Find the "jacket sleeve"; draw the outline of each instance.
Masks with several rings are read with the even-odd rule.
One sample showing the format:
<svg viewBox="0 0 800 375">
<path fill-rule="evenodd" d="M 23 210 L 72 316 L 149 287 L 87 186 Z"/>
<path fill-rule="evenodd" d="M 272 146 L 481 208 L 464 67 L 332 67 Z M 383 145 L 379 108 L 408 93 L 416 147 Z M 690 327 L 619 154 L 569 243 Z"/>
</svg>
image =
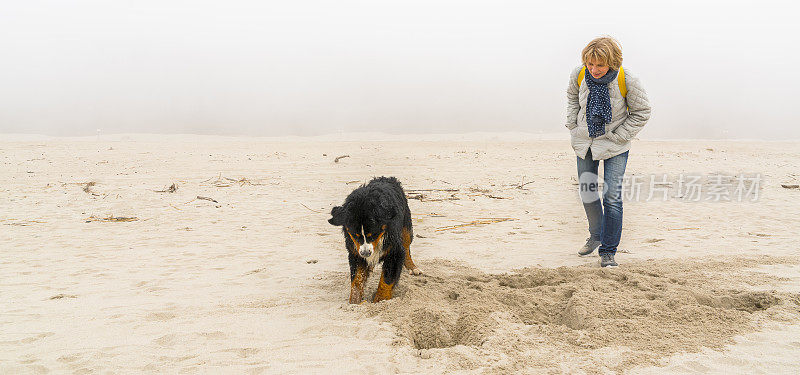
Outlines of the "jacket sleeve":
<svg viewBox="0 0 800 375">
<path fill-rule="evenodd" d="M 580 66 L 572 71 L 567 90 L 567 113 L 565 126 L 570 130 L 577 127 L 577 117 L 580 109 L 579 96 L 578 97 L 579 89 L 577 78 L 580 70 Z"/>
<path fill-rule="evenodd" d="M 626 68 L 626 79 L 627 93 L 626 100 L 628 108 L 628 115 L 625 121 L 618 127 L 612 132 L 626 142 L 634 138 L 647 122 L 650 118 L 651 108 L 647 95 L 638 78 L 630 75 Z"/>
</svg>

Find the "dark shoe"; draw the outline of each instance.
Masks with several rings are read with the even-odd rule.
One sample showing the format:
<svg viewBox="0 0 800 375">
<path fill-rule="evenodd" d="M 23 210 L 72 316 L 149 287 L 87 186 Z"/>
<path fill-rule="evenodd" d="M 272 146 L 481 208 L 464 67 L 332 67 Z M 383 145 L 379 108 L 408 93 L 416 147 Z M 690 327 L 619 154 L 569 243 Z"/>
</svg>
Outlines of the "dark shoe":
<svg viewBox="0 0 800 375">
<path fill-rule="evenodd" d="M 587 242 L 586 243 L 577 253 L 581 256 L 585 256 L 590 254 L 601 245 L 601 241 L 599 241 L 589 238 L 587 238 Z"/>
<path fill-rule="evenodd" d="M 601 267 L 614 267 L 618 266 L 614 259 L 614 254 L 612 253 L 601 253 L 600 256 L 600 263 Z"/>
</svg>

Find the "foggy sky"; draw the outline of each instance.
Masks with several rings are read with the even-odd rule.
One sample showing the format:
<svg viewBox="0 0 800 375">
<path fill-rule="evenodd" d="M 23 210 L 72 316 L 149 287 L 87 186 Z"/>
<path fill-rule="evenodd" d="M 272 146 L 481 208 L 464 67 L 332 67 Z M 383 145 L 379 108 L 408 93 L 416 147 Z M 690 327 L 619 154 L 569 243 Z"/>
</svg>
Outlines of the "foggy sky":
<svg viewBox="0 0 800 375">
<path fill-rule="evenodd" d="M 32 133 L 52 135 L 86 135 L 118 133 L 182 133 L 236 135 L 310 135 L 368 130 L 392 133 L 455 133 L 477 131 L 565 132 L 565 93 L 571 69 L 580 64 L 579 52 L 591 38 L 610 34 L 622 43 L 625 69 L 640 77 L 653 105 L 653 115 L 640 138 L 742 138 L 775 139 L 800 138 L 800 124 L 794 109 L 798 104 L 798 45 L 800 30 L 789 1 L 685 1 L 643 5 L 644 1 L 552 1 L 540 4 L 532 1 L 108 1 L 32 1 L 1 1 L 0 12 L 0 133 Z"/>
</svg>

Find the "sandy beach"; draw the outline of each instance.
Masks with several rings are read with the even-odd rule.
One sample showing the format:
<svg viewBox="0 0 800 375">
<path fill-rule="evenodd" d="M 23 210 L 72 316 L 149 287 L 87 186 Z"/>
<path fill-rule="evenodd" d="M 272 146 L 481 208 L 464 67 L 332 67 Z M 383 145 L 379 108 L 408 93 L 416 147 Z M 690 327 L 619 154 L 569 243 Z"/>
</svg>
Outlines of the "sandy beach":
<svg viewBox="0 0 800 375">
<path fill-rule="evenodd" d="M 609 373 L 794 373 L 800 365 L 800 187 L 800 141 L 635 140 L 625 175 L 642 177 L 641 195 L 625 202 L 624 226 L 615 269 L 600 269 L 597 255 L 581 258 L 575 254 L 588 235 L 585 215 L 578 196 L 575 156 L 568 142 L 559 135 L 501 134 L 394 136 L 373 134 L 274 138 L 199 136 L 121 135 L 77 138 L 0 135 L 0 373 L 118 373 Z M 359 185 L 379 175 L 396 176 L 407 189 L 415 233 L 411 249 L 422 276 L 403 275 L 391 301 L 350 305 L 347 257 L 340 228 L 328 225 L 329 211 Z M 673 183 L 682 176 L 701 176 L 693 191 L 680 191 L 674 184 L 651 195 L 652 181 Z M 745 191 L 735 190 L 740 177 L 748 178 Z M 374 275 L 367 284 L 371 296 L 379 280 Z M 725 176 L 724 195 L 713 176 Z"/>
</svg>

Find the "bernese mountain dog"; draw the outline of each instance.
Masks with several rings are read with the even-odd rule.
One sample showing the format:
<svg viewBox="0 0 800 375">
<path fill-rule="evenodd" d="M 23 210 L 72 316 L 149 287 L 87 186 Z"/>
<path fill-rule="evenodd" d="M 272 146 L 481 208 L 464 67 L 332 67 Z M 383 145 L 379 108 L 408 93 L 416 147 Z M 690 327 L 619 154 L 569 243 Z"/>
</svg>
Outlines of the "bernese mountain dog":
<svg viewBox="0 0 800 375">
<path fill-rule="evenodd" d="M 349 258 L 351 286 L 349 302 L 353 304 L 361 303 L 363 299 L 364 285 L 376 264 L 383 262 L 382 273 L 373 302 L 391 299 L 393 289 L 401 275 L 403 265 L 413 276 L 423 273 L 415 265 L 411 258 L 410 245 L 413 239 L 412 221 L 407 199 L 399 181 L 393 177 L 378 177 L 372 179 L 368 184 L 360 186 L 349 194 L 343 205 L 334 207 L 331 211 L 331 218 L 327 221 L 334 226 L 342 226 L 345 243 Z"/>
</svg>

